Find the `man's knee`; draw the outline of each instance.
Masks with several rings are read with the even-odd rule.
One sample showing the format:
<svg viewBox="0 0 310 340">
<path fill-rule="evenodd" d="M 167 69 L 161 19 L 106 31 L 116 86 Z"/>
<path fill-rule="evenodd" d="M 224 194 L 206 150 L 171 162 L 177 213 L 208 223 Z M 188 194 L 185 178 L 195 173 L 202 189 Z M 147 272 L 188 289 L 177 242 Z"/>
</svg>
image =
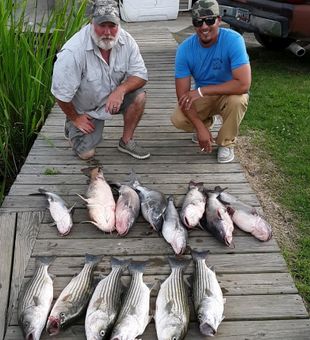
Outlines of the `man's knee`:
<svg viewBox="0 0 310 340">
<path fill-rule="evenodd" d="M 87 160 L 93 158 L 95 154 L 95 149 L 91 149 L 91 150 L 79 153 L 77 151 L 77 155 L 80 159 L 84 160 Z"/>
<path fill-rule="evenodd" d="M 245 112 L 247 108 L 248 104 L 248 95 L 246 94 L 242 95 L 233 95 L 227 96 L 227 108 L 229 111 L 233 109 L 241 110 Z"/>
<path fill-rule="evenodd" d="M 141 113 L 144 109 L 146 101 L 146 93 L 147 92 L 143 91 L 136 96 L 133 101 L 133 105 L 134 105 L 137 111 L 141 111 Z"/>
</svg>

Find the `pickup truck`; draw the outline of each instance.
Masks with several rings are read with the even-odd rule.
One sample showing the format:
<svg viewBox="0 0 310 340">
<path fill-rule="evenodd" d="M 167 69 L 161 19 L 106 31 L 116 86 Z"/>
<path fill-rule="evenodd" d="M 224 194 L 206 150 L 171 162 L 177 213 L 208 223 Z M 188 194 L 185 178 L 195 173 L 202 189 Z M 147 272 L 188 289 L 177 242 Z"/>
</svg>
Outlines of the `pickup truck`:
<svg viewBox="0 0 310 340">
<path fill-rule="evenodd" d="M 218 0 L 220 8 L 220 12 L 223 21 L 230 25 L 230 27 L 240 32 L 250 32 L 254 33 L 256 40 L 266 48 L 276 50 L 288 48 L 299 57 L 305 54 L 304 46 L 310 43 L 310 1 L 296 0 L 277 1 L 277 0 L 270 1 L 266 0 Z"/>
</svg>

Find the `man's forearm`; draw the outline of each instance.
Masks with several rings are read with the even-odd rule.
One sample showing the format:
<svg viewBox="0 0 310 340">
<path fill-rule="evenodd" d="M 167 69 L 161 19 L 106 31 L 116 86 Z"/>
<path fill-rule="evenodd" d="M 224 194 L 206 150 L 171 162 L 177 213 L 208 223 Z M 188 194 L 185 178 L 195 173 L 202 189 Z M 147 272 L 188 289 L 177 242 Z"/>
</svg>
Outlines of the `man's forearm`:
<svg viewBox="0 0 310 340">
<path fill-rule="evenodd" d="M 142 87 L 146 84 L 146 80 L 143 79 L 135 76 L 131 76 L 127 78 L 126 81 L 119 85 L 117 89 L 119 89 L 123 91 L 124 95 L 128 93 L 132 92 Z"/>
<path fill-rule="evenodd" d="M 72 102 L 64 102 L 58 99 L 56 99 L 57 102 L 60 107 L 64 113 L 65 113 L 69 120 L 74 121 L 78 116 L 78 114 Z"/>
</svg>

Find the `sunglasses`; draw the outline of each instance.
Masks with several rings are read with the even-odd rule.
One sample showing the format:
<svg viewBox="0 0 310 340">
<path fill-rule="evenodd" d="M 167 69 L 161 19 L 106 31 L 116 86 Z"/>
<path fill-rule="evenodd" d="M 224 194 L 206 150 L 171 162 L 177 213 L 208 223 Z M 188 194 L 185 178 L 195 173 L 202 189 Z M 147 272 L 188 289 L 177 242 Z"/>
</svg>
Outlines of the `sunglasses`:
<svg viewBox="0 0 310 340">
<path fill-rule="evenodd" d="M 204 23 L 209 26 L 210 26 L 214 25 L 218 17 L 216 16 L 211 16 L 213 17 L 208 17 L 200 19 L 193 19 L 193 25 L 196 27 L 201 27 L 203 24 Z"/>
</svg>

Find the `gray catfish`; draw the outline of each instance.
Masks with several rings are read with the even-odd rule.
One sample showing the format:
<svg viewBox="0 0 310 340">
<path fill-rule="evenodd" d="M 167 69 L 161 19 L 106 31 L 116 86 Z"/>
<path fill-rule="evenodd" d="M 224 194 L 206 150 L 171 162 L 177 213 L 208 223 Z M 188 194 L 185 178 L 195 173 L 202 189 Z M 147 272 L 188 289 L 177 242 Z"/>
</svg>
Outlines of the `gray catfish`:
<svg viewBox="0 0 310 340">
<path fill-rule="evenodd" d="M 20 294 L 18 305 L 18 321 L 22 329 L 25 340 L 39 340 L 46 323 L 47 318 L 50 310 L 53 298 L 53 281 L 47 270 L 50 264 L 54 259 L 56 257 L 38 257 L 37 262 L 38 266 L 36 272 L 32 278 L 27 284 L 26 289 Z"/>
<path fill-rule="evenodd" d="M 141 185 L 136 177 L 132 182 L 132 186 L 138 193 L 140 198 L 142 214 L 146 221 L 148 221 L 155 231 L 161 232 L 163 221 L 163 215 L 166 209 L 167 205 L 167 200 L 164 194 L 160 192 Z"/>
<path fill-rule="evenodd" d="M 134 224 L 139 214 L 140 210 L 140 201 L 139 196 L 135 190 L 128 185 L 123 184 L 118 187 L 119 197 L 116 203 L 116 211 L 115 209 L 116 221 L 115 225 L 117 233 L 123 236 L 127 234 L 130 229 Z"/>
<path fill-rule="evenodd" d="M 195 226 L 199 225 L 199 222 L 203 215 L 205 210 L 206 200 L 206 196 L 203 191 L 204 191 L 203 183 L 195 183 L 194 181 L 190 181 L 188 188 L 188 191 L 184 199 L 180 215 L 183 223 L 186 227 L 190 229 L 195 227 Z"/>
<path fill-rule="evenodd" d="M 267 241 L 271 239 L 272 235 L 272 230 L 270 224 L 257 212 L 255 208 L 248 205 L 241 201 L 237 198 L 230 194 L 226 192 L 220 187 L 215 188 L 219 193 L 220 191 L 219 197 L 220 201 L 225 204 L 230 215 L 234 223 L 242 230 L 246 232 L 250 233 L 255 237 L 261 241 Z"/>
<path fill-rule="evenodd" d="M 194 307 L 198 319 L 200 331 L 204 336 L 213 336 L 217 331 L 219 325 L 224 318 L 223 314 L 224 310 L 224 304 L 226 300 L 223 297 L 222 291 L 216 277 L 215 272 L 210 269 L 206 264 L 205 259 L 209 251 L 200 252 L 192 250 L 192 256 L 195 263 L 195 267 L 193 285 L 193 293 Z"/>
<path fill-rule="evenodd" d="M 183 270 L 189 261 L 180 260 L 170 257 L 169 262 L 172 271 L 169 277 L 162 283 L 156 300 L 155 323 L 158 340 L 172 340 L 170 339 L 180 340 L 184 338 L 187 332 L 189 321 L 190 312 L 189 307 L 189 301 L 187 291 L 183 277 Z"/>
<path fill-rule="evenodd" d="M 233 241 L 233 236 L 232 234 L 234 229 L 233 222 L 230 216 L 227 211 L 226 207 L 218 200 L 219 191 L 209 190 L 204 190 L 207 195 L 207 200 L 205 214 L 205 218 L 203 217 L 201 221 L 201 224 L 204 229 L 208 231 L 212 234 L 219 240 L 223 242 L 228 246 L 234 246 Z"/>
<path fill-rule="evenodd" d="M 86 308 L 93 291 L 92 280 L 93 282 L 93 271 L 98 262 L 101 260 L 102 256 L 97 256 L 86 254 L 85 257 L 85 263 L 83 268 L 79 274 L 73 278 L 63 290 L 56 301 L 49 316 L 46 328 L 47 332 L 51 335 L 57 335 L 61 329 L 67 326 L 68 324 L 81 315 Z"/>
<path fill-rule="evenodd" d="M 165 239 L 172 247 L 175 253 L 179 255 L 184 253 L 187 245 L 188 233 L 185 227 L 182 223 L 177 210 L 175 207 L 172 196 L 168 196 L 168 205 L 165 211 L 164 216 L 164 220 L 162 228 L 162 234 Z"/>
<path fill-rule="evenodd" d="M 130 285 L 126 294 L 119 314 L 111 335 L 111 340 L 135 340 L 140 335 L 142 335 L 150 320 L 149 312 L 150 298 L 150 293 L 151 289 L 143 282 L 143 273 L 146 262 L 133 262 L 128 266 L 132 276 Z"/>
<path fill-rule="evenodd" d="M 112 269 L 110 273 L 98 283 L 90 301 L 87 310 L 85 322 L 85 326 L 86 336 L 88 340 L 96 340 L 109 339 L 111 329 L 112 329 L 121 306 L 121 295 L 122 291 L 121 276 L 124 270 L 126 269 L 129 262 L 128 260 L 124 261 L 118 260 L 112 257 L 111 262 Z"/>
<path fill-rule="evenodd" d="M 49 204 L 49 210 L 52 217 L 61 236 L 68 235 L 72 228 L 73 224 L 71 213 L 73 206 L 69 209 L 68 209 L 66 204 L 64 200 L 58 195 L 52 192 L 50 192 L 42 188 L 38 188 L 40 193 L 45 195 Z"/>
</svg>

